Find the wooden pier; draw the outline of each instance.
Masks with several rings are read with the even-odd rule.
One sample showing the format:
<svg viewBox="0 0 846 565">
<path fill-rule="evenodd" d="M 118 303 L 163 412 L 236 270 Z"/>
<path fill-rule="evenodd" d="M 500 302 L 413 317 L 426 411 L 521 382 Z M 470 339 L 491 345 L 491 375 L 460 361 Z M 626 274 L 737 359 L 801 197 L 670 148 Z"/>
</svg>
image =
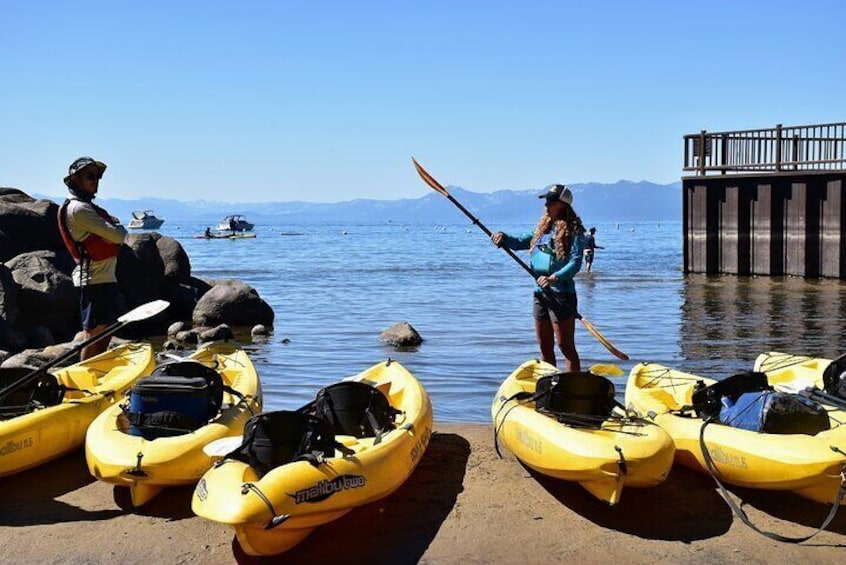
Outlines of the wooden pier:
<svg viewBox="0 0 846 565">
<path fill-rule="evenodd" d="M 703 132 L 684 136 L 685 154 L 684 171 L 692 176 L 683 176 L 684 271 L 691 273 L 725 273 L 743 275 L 790 275 L 814 278 L 846 278 L 846 200 L 843 196 L 846 178 L 846 123 L 827 124 L 725 132 Z"/>
</svg>

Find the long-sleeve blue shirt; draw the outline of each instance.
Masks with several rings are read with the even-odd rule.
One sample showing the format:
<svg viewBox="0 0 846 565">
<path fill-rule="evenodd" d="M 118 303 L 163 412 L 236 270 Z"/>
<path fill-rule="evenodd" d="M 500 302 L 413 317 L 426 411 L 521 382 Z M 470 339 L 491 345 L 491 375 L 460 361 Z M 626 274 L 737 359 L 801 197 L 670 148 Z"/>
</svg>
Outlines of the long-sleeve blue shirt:
<svg viewBox="0 0 846 565">
<path fill-rule="evenodd" d="M 556 275 L 557 281 L 548 288 L 554 292 L 576 293 L 575 288 L 574 278 L 581 268 L 584 249 L 585 237 L 583 233 L 575 233 L 571 238 L 570 248 L 566 256 L 560 258 L 555 255 L 553 243 L 540 243 L 533 249 L 530 265 L 536 278 L 543 275 Z M 524 250 L 529 248 L 535 231 L 531 230 L 519 235 L 504 234 L 503 246 L 513 250 Z M 554 239 L 555 232 L 550 233 L 550 239 Z M 536 285 L 536 290 L 541 291 L 540 287 Z"/>
</svg>

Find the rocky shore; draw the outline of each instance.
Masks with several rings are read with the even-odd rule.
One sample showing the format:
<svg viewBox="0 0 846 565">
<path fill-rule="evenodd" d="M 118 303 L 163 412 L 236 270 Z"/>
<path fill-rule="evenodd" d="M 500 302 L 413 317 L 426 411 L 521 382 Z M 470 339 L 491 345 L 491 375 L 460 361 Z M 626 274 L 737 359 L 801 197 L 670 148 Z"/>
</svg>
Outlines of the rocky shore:
<svg viewBox="0 0 846 565">
<path fill-rule="evenodd" d="M 46 199 L 35 199 L 16 188 L 0 188 L 0 361 L 5 366 L 42 365 L 71 349 L 79 340 L 79 290 L 73 286 L 71 275 L 75 263 L 61 241 L 56 219 L 60 204 Z M 154 232 L 128 234 L 120 252 L 117 270 L 118 282 L 126 311 L 153 300 L 162 299 L 170 301 L 170 307 L 154 318 L 126 326 L 117 336 L 130 339 L 169 334 L 171 338 L 165 345 L 166 350 L 194 346 L 199 342 L 227 337 L 230 326 L 260 326 L 272 328 L 275 313 L 251 286 L 234 279 L 212 280 L 192 276 L 189 256 L 178 241 Z"/>
</svg>

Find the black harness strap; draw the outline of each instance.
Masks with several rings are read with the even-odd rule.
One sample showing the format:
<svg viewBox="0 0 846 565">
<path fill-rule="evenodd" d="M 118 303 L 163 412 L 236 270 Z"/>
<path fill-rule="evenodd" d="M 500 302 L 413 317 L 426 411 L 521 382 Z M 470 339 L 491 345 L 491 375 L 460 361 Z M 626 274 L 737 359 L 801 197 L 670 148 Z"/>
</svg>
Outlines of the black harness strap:
<svg viewBox="0 0 846 565">
<path fill-rule="evenodd" d="M 841 469 L 840 484 L 836 497 L 828 514 L 821 526 L 809 535 L 800 537 L 790 537 L 763 530 L 753 524 L 746 514 L 730 496 L 726 488 L 717 476 L 718 472 L 704 440 L 704 430 L 713 421 L 709 418 L 704 421 L 700 429 L 700 445 L 707 469 L 717 485 L 721 496 L 726 502 L 737 517 L 746 525 L 756 532 L 770 539 L 781 542 L 790 543 L 801 543 L 812 538 L 828 527 L 836 515 L 846 491 L 846 461 Z M 844 452 L 835 446 L 831 446 L 832 450 L 845 456 Z"/>
</svg>

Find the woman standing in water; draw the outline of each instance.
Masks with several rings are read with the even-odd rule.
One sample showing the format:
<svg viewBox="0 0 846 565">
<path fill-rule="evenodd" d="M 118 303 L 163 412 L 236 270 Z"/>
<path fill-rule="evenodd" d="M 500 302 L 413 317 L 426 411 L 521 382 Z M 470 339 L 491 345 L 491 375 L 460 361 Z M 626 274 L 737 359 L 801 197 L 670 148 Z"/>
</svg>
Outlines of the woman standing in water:
<svg viewBox="0 0 846 565">
<path fill-rule="evenodd" d="M 531 253 L 531 267 L 536 277 L 533 312 L 535 323 L 535 331 L 542 358 L 546 362 L 556 366 L 555 347 L 556 342 L 566 361 L 566 371 L 580 371 L 580 361 L 574 339 L 577 299 L 574 278 L 581 268 L 585 237 L 585 230 L 579 217 L 572 208 L 573 194 L 564 184 L 554 184 L 539 198 L 545 198 L 545 211 L 534 230 L 518 235 L 495 232 L 491 238 L 495 245 L 513 250 L 529 249 Z"/>
</svg>

